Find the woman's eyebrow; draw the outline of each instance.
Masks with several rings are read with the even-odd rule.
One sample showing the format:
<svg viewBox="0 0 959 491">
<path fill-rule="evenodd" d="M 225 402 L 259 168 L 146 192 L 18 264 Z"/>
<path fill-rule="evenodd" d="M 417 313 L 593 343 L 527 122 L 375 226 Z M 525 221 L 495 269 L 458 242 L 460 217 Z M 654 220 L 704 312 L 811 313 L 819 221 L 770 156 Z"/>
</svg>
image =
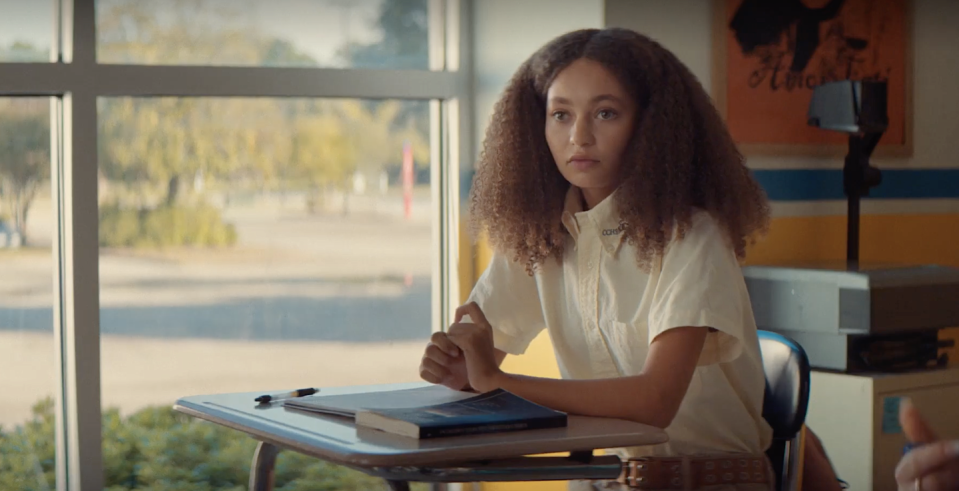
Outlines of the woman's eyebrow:
<svg viewBox="0 0 959 491">
<path fill-rule="evenodd" d="M 597 103 L 595 102 L 608 101 L 618 103 L 623 103 L 622 99 L 614 95 L 610 94 L 603 94 L 593 98 L 590 102 Z"/>
<path fill-rule="evenodd" d="M 610 94 L 602 94 L 592 98 L 589 103 L 594 103 L 604 101 L 609 101 L 617 103 L 623 103 L 622 99 L 614 95 Z M 564 104 L 571 105 L 572 101 L 564 97 L 551 97 L 550 101 L 557 104 Z"/>
</svg>

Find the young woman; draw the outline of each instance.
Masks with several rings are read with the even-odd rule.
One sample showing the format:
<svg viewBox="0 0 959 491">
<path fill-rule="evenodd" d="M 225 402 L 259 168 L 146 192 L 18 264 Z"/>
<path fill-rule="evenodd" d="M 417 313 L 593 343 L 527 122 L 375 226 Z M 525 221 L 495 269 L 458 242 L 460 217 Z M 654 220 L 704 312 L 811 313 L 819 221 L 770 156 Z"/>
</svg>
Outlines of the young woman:
<svg viewBox="0 0 959 491">
<path fill-rule="evenodd" d="M 574 414 L 621 418 L 665 428 L 671 440 L 665 445 L 617 450 L 623 458 L 664 464 L 665 473 L 650 474 L 637 466 L 632 478 L 610 483 L 576 483 L 587 488 L 632 485 L 649 489 L 769 489 L 768 462 L 763 453 L 770 443 L 771 431 L 761 415 L 764 381 L 756 328 L 740 265 L 749 242 L 767 227 L 769 208 L 764 194 L 753 178 L 707 94 L 692 74 L 674 55 L 649 38 L 625 29 L 577 30 L 549 42 L 519 68 L 495 108 L 477 169 L 470 205 L 473 232 L 485 232 L 496 254 L 448 332 L 434 335 L 419 368 L 425 381 L 481 391 L 502 388 L 543 405 Z M 504 373 L 498 366 L 507 353 L 519 355 L 542 329 L 548 329 L 563 378 L 558 380 Z"/>
</svg>

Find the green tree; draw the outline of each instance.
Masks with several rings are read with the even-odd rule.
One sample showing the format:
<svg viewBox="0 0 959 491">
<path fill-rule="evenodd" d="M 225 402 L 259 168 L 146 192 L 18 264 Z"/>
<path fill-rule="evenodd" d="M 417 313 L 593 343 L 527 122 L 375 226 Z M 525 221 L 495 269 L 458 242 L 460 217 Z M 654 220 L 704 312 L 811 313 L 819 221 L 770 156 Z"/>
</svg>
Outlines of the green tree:
<svg viewBox="0 0 959 491">
<path fill-rule="evenodd" d="M 330 188 L 343 188 L 356 170 L 369 174 L 401 162 L 403 143 L 412 143 L 417 164 L 429 163 L 429 129 L 428 104 L 421 102 L 249 99 L 224 98 L 110 98 L 100 102 L 100 171 L 108 184 L 103 195 L 126 195 L 116 203 L 121 207 L 149 208 L 174 205 L 190 194 L 191 182 L 251 183 L 256 189 L 307 187 L 312 194 L 308 203 L 315 205 L 318 193 Z M 177 0 L 161 9 L 157 3 L 128 0 L 103 0 L 98 4 L 99 58 L 108 62 L 271 65 L 317 65 L 288 41 L 266 36 L 244 24 L 251 0 L 225 1 Z M 376 19 L 384 38 L 374 45 L 350 47 L 359 64 L 372 63 L 375 56 L 399 58 L 389 64 L 427 59 L 427 13 L 425 0 L 384 2 Z M 143 242 L 124 233 L 113 244 Z"/>
<path fill-rule="evenodd" d="M 28 240 L 26 226 L 30 208 L 42 184 L 49 180 L 50 166 L 50 145 L 49 116 L 45 109 L 46 101 L 37 99 L 9 101 L 0 113 L 0 193 L 10 210 L 13 227 L 20 235 L 25 244 Z"/>
<path fill-rule="evenodd" d="M 347 61 L 348 65 L 359 68 L 385 68 L 425 70 L 429 68 L 429 21 L 427 0 L 388 0 L 381 3 L 379 11 L 370 26 L 382 33 L 382 38 L 372 43 L 366 44 L 350 43 L 338 49 L 339 56 Z M 429 135 L 429 121 L 428 106 L 424 104 L 404 105 L 393 120 L 393 129 L 400 130 L 406 129 L 411 123 L 416 132 L 421 135 Z M 372 101 L 368 103 L 373 112 L 380 102 Z M 418 158 L 418 162 L 426 162 Z"/>
<path fill-rule="evenodd" d="M 351 143 L 358 153 L 358 162 L 357 169 L 363 171 L 377 171 L 401 160 L 403 144 L 408 142 L 413 146 L 415 162 L 424 163 L 429 161 L 429 143 L 424 136 L 414 128 L 411 121 L 404 127 L 397 127 L 396 122 L 401 111 L 410 106 L 410 104 L 392 100 L 382 102 L 372 106 L 359 101 L 351 101 L 340 102 L 336 111 L 343 116 L 340 120 L 349 133 Z M 423 102 L 412 105 L 424 106 Z M 378 142 L 374 146 L 368 142 Z"/>
<path fill-rule="evenodd" d="M 339 55 L 348 61 L 350 66 L 358 68 L 393 68 L 425 70 L 429 68 L 428 21 L 428 13 L 427 0 L 390 0 L 382 2 L 380 10 L 372 25 L 382 31 L 383 37 L 375 43 L 365 44 L 352 43 L 340 48 Z"/>
<path fill-rule="evenodd" d="M 266 66 L 318 66 L 316 60 L 310 56 L 298 50 L 293 44 L 288 41 L 280 39 L 272 39 L 265 42 L 262 49 L 261 63 Z"/>
<path fill-rule="evenodd" d="M 291 169 L 288 176 L 307 184 L 310 190 L 308 205 L 310 211 L 314 213 L 317 200 L 322 199 L 322 192 L 328 188 L 343 188 L 349 178 L 356 169 L 357 159 L 355 148 L 351 143 L 340 121 L 330 115 L 315 115 L 299 119 L 295 124 L 292 142 L 292 153 L 288 165 Z"/>
<path fill-rule="evenodd" d="M 229 179 L 250 175 L 262 182 L 274 178 L 276 162 L 289 158 L 290 146 L 288 127 L 278 101 L 262 99 L 152 98 L 146 99 L 121 98 L 101 101 L 100 169 L 106 178 L 142 189 L 162 183 L 162 203 L 175 204 L 184 188 L 183 183 L 195 179 Z M 135 194 L 142 198 L 144 192 Z"/>
<path fill-rule="evenodd" d="M 98 58 L 101 62 L 120 63 L 197 65 L 250 65 L 317 66 L 316 60 L 297 49 L 291 42 L 262 34 L 248 22 L 249 12 L 254 10 L 259 0 L 175 0 L 160 2 L 151 2 L 139 0 L 97 0 Z"/>
<path fill-rule="evenodd" d="M 202 0 L 177 0 L 158 2 L 135 0 L 97 0 L 98 58 L 101 62 L 116 63 L 211 65 L 252 64 L 262 53 L 262 46 L 254 33 L 249 32 L 240 20 L 252 5 L 253 0 L 238 0 L 231 2 L 213 2 Z"/>
<path fill-rule="evenodd" d="M 100 143 L 101 147 L 101 170 L 107 178 L 132 183 L 143 181 L 150 183 L 162 182 L 166 184 L 164 203 L 173 205 L 179 196 L 181 179 L 186 176 L 192 176 L 203 170 L 223 171 L 231 162 L 216 154 L 222 147 L 209 138 L 217 133 L 197 119 L 205 118 L 202 112 L 206 105 L 203 100 L 180 98 L 162 98 L 140 99 L 107 99 L 101 104 L 102 114 Z"/>
<path fill-rule="evenodd" d="M 21 40 L 13 41 L 8 47 L 0 47 L 0 61 L 9 62 L 48 62 L 50 53 L 49 48 L 37 46 L 30 42 Z"/>
<path fill-rule="evenodd" d="M 162 203 L 173 204 L 180 198 L 186 182 L 200 178 L 209 179 L 253 178 L 264 184 L 276 178 L 276 163 L 289 158 L 291 125 L 283 101 L 260 99 L 123 98 L 102 100 L 100 108 L 101 136 L 100 140 L 101 170 L 106 178 L 133 187 L 132 197 L 141 200 L 162 182 Z M 244 24 L 244 14 L 253 4 L 252 0 L 217 2 L 197 0 L 175 0 L 173 4 L 130 0 L 101 0 L 98 4 L 98 55 L 103 61 L 166 64 L 316 65 L 315 61 L 287 41 L 266 37 Z"/>
</svg>

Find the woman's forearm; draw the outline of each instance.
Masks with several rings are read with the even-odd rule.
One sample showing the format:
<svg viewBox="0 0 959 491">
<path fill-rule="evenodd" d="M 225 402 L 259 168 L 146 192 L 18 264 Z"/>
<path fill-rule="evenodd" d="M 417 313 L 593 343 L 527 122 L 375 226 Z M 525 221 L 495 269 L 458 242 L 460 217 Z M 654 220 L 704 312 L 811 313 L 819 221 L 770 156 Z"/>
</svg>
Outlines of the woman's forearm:
<svg viewBox="0 0 959 491">
<path fill-rule="evenodd" d="M 661 387 L 646 375 L 590 380 L 564 380 L 533 377 L 503 373 L 496 382 L 499 387 L 538 404 L 572 414 L 623 419 L 630 420 L 662 428 L 668 427 L 678 409 L 678 403 L 672 405 L 669 401 L 682 399 L 683 394 L 670 394 L 667 388 Z"/>
<path fill-rule="evenodd" d="M 685 396 L 704 346 L 708 328 L 688 326 L 670 329 L 656 337 L 652 343 L 644 368 L 638 375 L 613 378 L 588 380 L 559 380 L 508 374 L 498 370 L 491 375 L 491 388 L 499 387 L 542 405 L 573 414 L 625 419 L 664 428 L 672 422 Z"/>
</svg>

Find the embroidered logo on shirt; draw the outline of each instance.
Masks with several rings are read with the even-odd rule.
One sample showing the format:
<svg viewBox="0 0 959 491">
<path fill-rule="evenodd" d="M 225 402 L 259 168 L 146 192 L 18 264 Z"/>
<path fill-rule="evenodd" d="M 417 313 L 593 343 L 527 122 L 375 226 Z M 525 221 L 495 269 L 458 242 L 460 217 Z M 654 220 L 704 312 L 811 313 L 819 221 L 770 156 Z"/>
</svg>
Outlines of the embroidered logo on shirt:
<svg viewBox="0 0 959 491">
<path fill-rule="evenodd" d="M 613 236 L 618 235 L 624 231 L 626 227 L 626 223 L 621 223 L 617 228 L 611 229 L 605 229 L 601 232 L 603 236 Z"/>
</svg>

